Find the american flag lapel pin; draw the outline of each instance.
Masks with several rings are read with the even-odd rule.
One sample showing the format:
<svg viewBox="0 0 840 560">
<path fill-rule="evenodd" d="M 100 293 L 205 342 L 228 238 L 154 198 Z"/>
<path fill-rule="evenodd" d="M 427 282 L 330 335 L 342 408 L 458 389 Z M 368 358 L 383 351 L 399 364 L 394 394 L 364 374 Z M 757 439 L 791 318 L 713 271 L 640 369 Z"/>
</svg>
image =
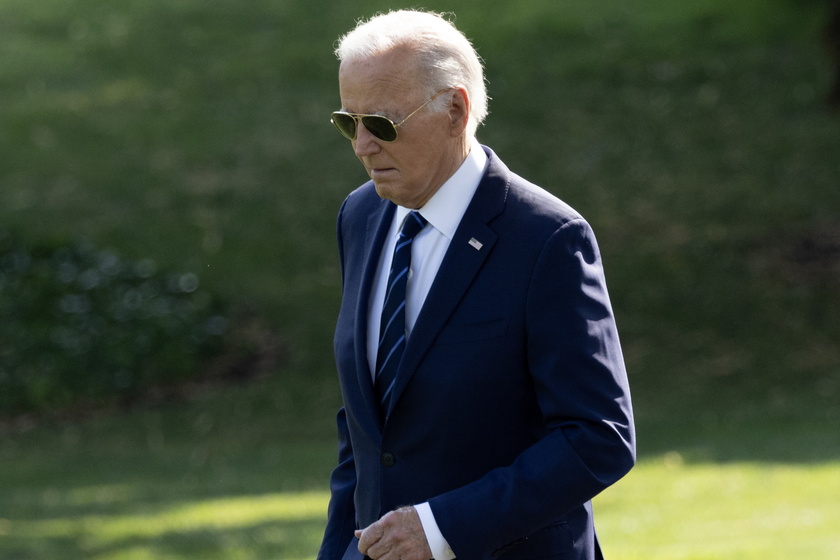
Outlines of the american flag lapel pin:
<svg viewBox="0 0 840 560">
<path fill-rule="evenodd" d="M 474 248 L 474 249 L 479 250 L 483 247 L 483 243 L 482 243 L 475 238 L 474 237 L 469 240 L 468 244 Z"/>
</svg>

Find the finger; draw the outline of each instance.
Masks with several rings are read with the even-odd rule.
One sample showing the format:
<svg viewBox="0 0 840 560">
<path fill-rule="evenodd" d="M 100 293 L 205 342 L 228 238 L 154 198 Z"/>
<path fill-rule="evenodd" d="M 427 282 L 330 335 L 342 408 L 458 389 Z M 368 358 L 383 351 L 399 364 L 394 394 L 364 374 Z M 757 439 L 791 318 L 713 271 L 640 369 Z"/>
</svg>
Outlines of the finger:
<svg viewBox="0 0 840 560">
<path fill-rule="evenodd" d="M 391 558 L 396 560 L 400 557 L 394 554 L 395 551 L 389 546 L 385 544 L 381 539 L 371 545 L 367 550 L 366 555 L 373 560 L 387 560 Z"/>
<path fill-rule="evenodd" d="M 378 522 L 384 529 L 384 534 L 380 541 L 383 545 L 387 542 L 387 548 L 377 560 L 428 560 L 432 555 L 418 515 L 414 507 L 406 507 L 389 513 Z M 375 553 L 379 553 L 378 547 L 372 547 Z"/>
<path fill-rule="evenodd" d="M 358 550 L 363 554 L 373 557 L 370 553 L 370 548 L 381 539 L 383 532 L 381 526 L 377 523 L 375 523 L 362 530 L 357 530 L 355 533 L 359 539 Z"/>
</svg>

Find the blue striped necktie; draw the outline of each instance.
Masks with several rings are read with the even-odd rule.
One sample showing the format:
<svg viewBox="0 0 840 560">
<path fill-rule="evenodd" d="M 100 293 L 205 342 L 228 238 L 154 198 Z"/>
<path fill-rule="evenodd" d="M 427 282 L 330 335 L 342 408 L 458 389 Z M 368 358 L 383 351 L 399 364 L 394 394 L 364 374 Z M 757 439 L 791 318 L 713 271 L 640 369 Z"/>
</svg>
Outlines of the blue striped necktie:
<svg viewBox="0 0 840 560">
<path fill-rule="evenodd" d="M 380 326 L 380 337 L 378 346 L 375 382 L 375 388 L 384 416 L 387 411 L 398 368 L 406 345 L 406 328 L 405 319 L 406 289 L 410 266 L 412 242 L 414 238 L 427 224 L 427 220 L 414 210 L 407 215 L 395 247 L 387 285 Z"/>
</svg>

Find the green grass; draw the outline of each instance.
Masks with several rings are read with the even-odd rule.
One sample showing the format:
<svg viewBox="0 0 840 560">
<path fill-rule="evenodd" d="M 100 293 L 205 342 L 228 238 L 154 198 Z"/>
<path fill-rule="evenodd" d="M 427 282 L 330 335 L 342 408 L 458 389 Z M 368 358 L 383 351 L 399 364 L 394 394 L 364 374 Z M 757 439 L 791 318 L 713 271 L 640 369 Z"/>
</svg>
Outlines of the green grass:
<svg viewBox="0 0 840 560">
<path fill-rule="evenodd" d="M 188 405 L 170 404 L 7 436 L 1 447 L 0 506 L 0 550 L 7 559 L 70 558 L 122 559 L 253 558 L 312 559 L 321 537 L 328 494 L 324 483 L 335 455 L 331 422 L 323 412 L 332 404 L 326 385 L 285 384 L 275 381 L 266 386 L 221 390 L 201 395 Z M 707 434 L 664 435 L 663 442 L 674 446 L 670 452 L 646 452 L 636 470 L 595 501 L 600 534 L 609 557 L 621 559 L 830 558 L 840 542 L 835 529 L 840 518 L 838 501 L 840 463 L 835 459 L 771 460 L 776 444 L 769 440 L 749 442 L 762 432 L 744 421 L 739 427 L 710 422 Z M 785 439 L 784 431 L 768 425 L 766 430 Z M 815 426 L 807 424 L 790 428 L 793 434 Z M 643 432 L 650 433 L 652 426 L 643 423 Z"/>
<path fill-rule="evenodd" d="M 840 157 L 839 118 L 820 104 L 831 73 L 818 41 L 822 2 L 661 0 L 554 2 L 425 2 L 430 9 L 453 10 L 486 61 L 492 113 L 479 134 L 513 169 L 561 196 L 589 218 L 599 238 L 634 391 L 640 442 L 640 464 L 628 477 L 596 500 L 599 531 L 610 559 L 830 558 L 840 545 L 837 534 L 840 469 Z M 0 0 L 0 225 L 14 227 L 33 240 L 82 236 L 131 258 L 152 258 L 165 268 L 196 271 L 205 287 L 261 313 L 291 343 L 291 361 L 269 381 L 201 393 L 196 399 L 74 421 L 5 429 L 0 436 L 0 557 L 13 559 L 252 558 L 313 559 L 324 524 L 328 474 L 335 457 L 332 418 L 338 401 L 331 356 L 331 331 L 340 295 L 333 221 L 342 198 L 365 177 L 344 140 L 330 127 L 327 116 L 338 104 L 332 43 L 358 17 L 389 7 L 390 2 L 332 3 L 327 10 L 292 1 L 43 0 Z"/>
<path fill-rule="evenodd" d="M 836 528 L 840 522 L 838 463 L 808 466 L 743 462 L 731 464 L 685 464 L 675 452 L 645 462 L 596 503 L 600 537 L 604 541 L 605 557 L 627 560 L 665 560 L 743 558 L 749 559 L 832 558 L 837 552 L 840 541 Z"/>
<path fill-rule="evenodd" d="M 326 482 L 336 455 L 331 414 L 336 404 L 325 383 L 274 381 L 259 385 L 218 389 L 200 393 L 188 404 L 174 403 L 145 407 L 119 415 L 103 414 L 77 422 L 41 427 L 25 433 L 5 433 L 0 449 L 0 557 L 13 559 L 240 558 L 311 558 L 321 537 L 326 515 Z"/>
</svg>

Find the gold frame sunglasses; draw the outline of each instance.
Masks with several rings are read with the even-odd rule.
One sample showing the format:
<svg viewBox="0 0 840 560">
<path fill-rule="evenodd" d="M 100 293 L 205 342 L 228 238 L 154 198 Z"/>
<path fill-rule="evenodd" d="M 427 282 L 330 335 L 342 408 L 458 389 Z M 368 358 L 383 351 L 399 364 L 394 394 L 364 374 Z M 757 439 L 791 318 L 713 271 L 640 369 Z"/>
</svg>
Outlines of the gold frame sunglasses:
<svg viewBox="0 0 840 560">
<path fill-rule="evenodd" d="M 443 93 L 453 88 L 449 87 L 439 91 L 397 124 L 383 115 L 353 113 L 342 111 L 336 111 L 331 114 L 331 121 L 342 135 L 352 141 L 356 139 L 359 121 L 375 138 L 388 143 L 394 142 L 397 138 L 397 128 L 402 125 L 423 108 Z"/>
</svg>

